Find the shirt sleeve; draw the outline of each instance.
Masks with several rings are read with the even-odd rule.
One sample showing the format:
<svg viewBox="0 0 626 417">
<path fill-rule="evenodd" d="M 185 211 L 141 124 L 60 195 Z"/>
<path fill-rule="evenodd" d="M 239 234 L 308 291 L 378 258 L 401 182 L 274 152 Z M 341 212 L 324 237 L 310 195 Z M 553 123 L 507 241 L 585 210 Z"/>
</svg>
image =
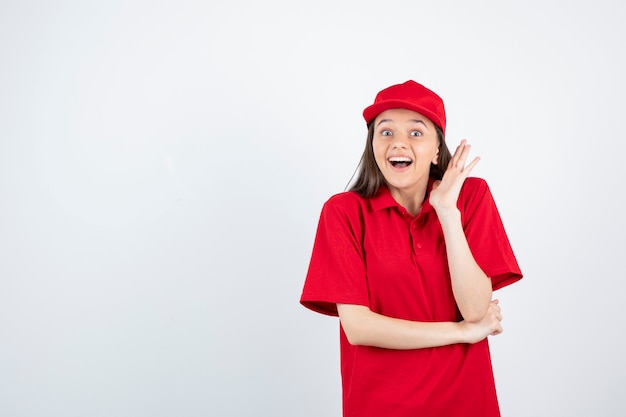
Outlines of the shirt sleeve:
<svg viewBox="0 0 626 417">
<path fill-rule="evenodd" d="M 522 274 L 513 251 L 491 192 L 486 182 L 479 178 L 468 178 L 464 184 L 462 194 L 464 198 L 459 202 L 463 217 L 463 225 L 470 249 L 477 263 L 492 281 L 493 290 L 499 289 L 522 279 Z"/>
<path fill-rule="evenodd" d="M 336 303 L 348 304 L 369 305 L 363 246 L 362 203 L 357 195 L 349 193 L 343 193 L 332 197 L 327 201 L 322 210 L 319 221 L 309 266 L 300 302 L 307 308 L 320 313 L 334 316 L 338 316 Z"/>
</svg>

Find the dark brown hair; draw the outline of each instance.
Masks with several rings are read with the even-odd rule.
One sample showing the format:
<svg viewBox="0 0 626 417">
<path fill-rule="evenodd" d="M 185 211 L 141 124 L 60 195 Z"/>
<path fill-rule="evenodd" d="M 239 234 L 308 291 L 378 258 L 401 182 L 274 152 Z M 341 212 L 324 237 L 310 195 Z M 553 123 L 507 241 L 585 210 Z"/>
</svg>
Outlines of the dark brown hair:
<svg viewBox="0 0 626 417">
<path fill-rule="evenodd" d="M 357 178 L 348 190 L 356 192 L 365 198 L 373 197 L 378 191 L 381 185 L 385 185 L 385 180 L 376 162 L 373 150 L 374 124 L 374 120 L 368 124 L 368 131 L 365 148 L 358 166 Z M 429 176 L 434 179 L 441 180 L 451 158 L 451 154 L 445 142 L 445 136 L 443 132 L 439 127 L 435 125 L 437 136 L 439 140 L 439 145 L 438 164 L 431 164 Z"/>
</svg>

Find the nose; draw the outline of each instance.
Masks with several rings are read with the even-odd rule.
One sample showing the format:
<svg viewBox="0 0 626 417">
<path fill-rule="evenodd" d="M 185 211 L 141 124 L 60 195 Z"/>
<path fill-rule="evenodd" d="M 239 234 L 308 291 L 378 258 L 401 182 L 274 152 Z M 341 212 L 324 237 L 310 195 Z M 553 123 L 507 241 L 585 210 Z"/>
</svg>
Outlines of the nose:
<svg viewBox="0 0 626 417">
<path fill-rule="evenodd" d="M 394 140 L 392 144 L 392 148 L 395 149 L 404 149 L 408 148 L 408 140 L 400 135 L 399 135 L 394 137 Z"/>
</svg>

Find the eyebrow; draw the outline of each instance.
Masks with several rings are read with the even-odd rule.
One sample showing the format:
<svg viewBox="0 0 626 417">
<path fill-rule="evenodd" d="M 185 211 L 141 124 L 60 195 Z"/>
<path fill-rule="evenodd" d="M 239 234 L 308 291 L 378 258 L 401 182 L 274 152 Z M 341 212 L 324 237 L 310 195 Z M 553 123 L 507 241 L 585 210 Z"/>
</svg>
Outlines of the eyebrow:
<svg viewBox="0 0 626 417">
<path fill-rule="evenodd" d="M 428 127 L 424 121 L 419 119 L 411 119 L 410 122 L 418 123 L 421 124 L 428 129 Z M 393 122 L 393 120 L 391 119 L 382 119 L 377 123 L 377 127 L 378 126 L 383 123 L 388 122 Z"/>
</svg>

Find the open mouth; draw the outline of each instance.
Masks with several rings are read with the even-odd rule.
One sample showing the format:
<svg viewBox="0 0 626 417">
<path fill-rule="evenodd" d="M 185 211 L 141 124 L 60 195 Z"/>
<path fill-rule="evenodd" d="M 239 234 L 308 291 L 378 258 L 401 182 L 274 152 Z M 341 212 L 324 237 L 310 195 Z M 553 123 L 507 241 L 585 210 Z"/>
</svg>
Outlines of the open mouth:
<svg viewBox="0 0 626 417">
<path fill-rule="evenodd" d="M 412 163 L 414 161 L 407 157 L 391 157 L 387 159 L 394 167 L 403 168 L 410 166 Z"/>
</svg>

